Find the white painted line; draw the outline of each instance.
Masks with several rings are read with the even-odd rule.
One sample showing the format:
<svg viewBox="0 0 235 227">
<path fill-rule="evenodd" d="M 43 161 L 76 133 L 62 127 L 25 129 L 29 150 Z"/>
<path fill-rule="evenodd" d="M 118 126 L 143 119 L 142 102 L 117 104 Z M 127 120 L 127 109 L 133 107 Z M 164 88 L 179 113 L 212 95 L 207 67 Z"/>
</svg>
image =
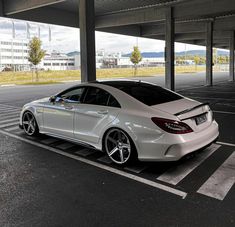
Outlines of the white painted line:
<svg viewBox="0 0 235 227">
<path fill-rule="evenodd" d="M 234 184 L 235 182 L 235 152 L 233 152 L 226 160 L 214 173 L 200 188 L 197 192 L 204 195 L 215 198 L 219 200 L 223 200 L 227 194 Z"/>
<path fill-rule="evenodd" d="M 230 147 L 235 147 L 235 144 L 223 142 L 218 141 L 216 143 L 221 145 L 232 146 Z"/>
<path fill-rule="evenodd" d="M 141 165 L 138 165 L 134 166 L 128 166 L 123 169 L 130 171 L 131 172 L 138 173 L 136 174 L 140 173 L 146 169 L 148 167 Z"/>
<path fill-rule="evenodd" d="M 7 110 L 1 111 L 0 109 L 0 115 L 4 115 L 8 114 L 6 115 L 18 112 L 19 114 L 19 111 L 17 110 Z"/>
<path fill-rule="evenodd" d="M 9 107 L 10 107 L 14 108 L 12 107 L 17 108 L 22 109 L 19 107 L 6 104 L 0 104 L 0 106 Z"/>
<path fill-rule="evenodd" d="M 6 85 L 1 85 L 1 87 L 9 87 L 16 86 L 16 84 L 4 84 Z"/>
<path fill-rule="evenodd" d="M 13 119 L 0 120 L 0 125 L 2 123 L 6 123 L 10 122 L 17 121 L 19 122 L 19 118 L 11 118 Z"/>
<path fill-rule="evenodd" d="M 68 142 L 66 142 L 61 144 L 60 144 L 56 146 L 58 148 L 64 150 L 71 148 L 75 146 L 76 145 Z"/>
<path fill-rule="evenodd" d="M 5 120 L 14 118 L 18 118 L 19 120 L 20 115 L 18 114 L 14 114 L 10 115 L 0 116 L 1 121 L 2 120 Z"/>
<path fill-rule="evenodd" d="M 17 121 L 15 122 L 13 122 L 5 124 L 0 124 L 0 128 L 4 128 L 15 125 L 19 125 L 19 122 Z"/>
<path fill-rule="evenodd" d="M 97 159 L 99 161 L 106 164 L 111 164 L 112 162 L 112 160 L 106 155 L 102 156 L 101 158 Z"/>
<path fill-rule="evenodd" d="M 13 115 L 15 115 L 19 116 L 20 114 L 20 112 L 18 111 L 14 111 L 16 112 L 6 113 L 1 114 L 0 112 L 0 119 L 2 117 L 9 116 L 9 117 Z"/>
<path fill-rule="evenodd" d="M 21 128 L 20 130 L 19 126 L 16 126 L 8 128 L 4 129 L 7 131 L 12 131 L 19 130 L 20 132 Z"/>
<path fill-rule="evenodd" d="M 165 191 L 178 196 L 182 198 L 182 199 L 186 199 L 187 193 L 177 189 L 172 188 L 168 186 L 152 181 L 148 180 L 132 174 L 119 170 L 109 166 L 104 165 L 100 163 L 95 162 L 69 153 L 67 153 L 58 149 L 33 141 L 10 133 L 2 130 L 0 128 L 0 133 L 1 133 L 8 136 L 22 141 L 41 148 L 46 149 L 52 152 L 62 155 L 66 157 L 71 158 L 76 160 L 96 167 L 107 171 L 133 180 L 137 182 L 142 183 L 155 188 Z"/>
<path fill-rule="evenodd" d="M 213 111 L 213 113 L 227 114 L 235 115 L 235 112 L 231 112 L 221 111 Z"/>
<path fill-rule="evenodd" d="M 14 107 L 4 106 L 0 106 L 0 110 L 21 110 L 21 108 Z"/>
<path fill-rule="evenodd" d="M 81 156 L 86 157 L 90 155 L 95 153 L 96 151 L 96 150 L 85 148 L 80 150 L 79 150 L 75 152 L 74 153 Z"/>
<path fill-rule="evenodd" d="M 218 149 L 222 145 L 212 144 L 211 146 L 207 148 L 192 159 L 189 160 L 180 165 L 175 168 L 170 169 L 158 177 L 157 180 L 158 180 L 174 185 L 176 185 L 182 180 L 196 168 L 205 160 Z"/>
</svg>

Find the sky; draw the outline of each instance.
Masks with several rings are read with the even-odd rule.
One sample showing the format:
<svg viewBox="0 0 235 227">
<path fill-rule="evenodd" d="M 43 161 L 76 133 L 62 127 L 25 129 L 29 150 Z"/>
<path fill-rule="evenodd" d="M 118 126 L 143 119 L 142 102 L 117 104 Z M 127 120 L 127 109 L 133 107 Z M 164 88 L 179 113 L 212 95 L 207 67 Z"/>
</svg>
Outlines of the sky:
<svg viewBox="0 0 235 227">
<path fill-rule="evenodd" d="M 30 28 L 30 37 L 38 36 L 38 27 L 40 27 L 40 37 L 42 41 L 43 47 L 45 50 L 49 51 L 55 50 L 62 53 L 67 53 L 80 50 L 79 35 L 79 29 L 67 27 L 51 25 L 46 24 L 29 22 Z M 159 52 L 164 51 L 165 42 L 160 40 L 156 40 L 144 38 L 138 38 L 129 36 L 119 35 L 108 33 L 100 32 L 96 32 L 96 50 L 104 49 L 107 53 L 117 53 L 115 52 L 130 53 L 132 50 L 134 45 L 138 45 L 142 53 L 143 52 Z M 1 38 L 12 38 L 12 20 L 3 18 L 0 18 L 0 26 Z M 16 39 L 23 39 L 27 38 L 26 21 L 14 20 L 15 28 L 15 35 Z M 180 43 L 175 43 L 175 50 L 176 52 L 188 50 L 192 50 L 205 49 L 205 47 Z M 51 30 L 51 41 L 49 41 L 49 26 Z"/>
</svg>

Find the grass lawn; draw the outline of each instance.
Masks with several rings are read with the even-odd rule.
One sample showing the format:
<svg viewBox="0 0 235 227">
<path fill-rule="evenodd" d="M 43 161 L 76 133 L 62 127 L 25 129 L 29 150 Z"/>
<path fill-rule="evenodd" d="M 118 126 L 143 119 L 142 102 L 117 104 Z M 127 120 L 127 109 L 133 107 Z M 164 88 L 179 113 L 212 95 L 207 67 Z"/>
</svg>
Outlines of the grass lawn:
<svg viewBox="0 0 235 227">
<path fill-rule="evenodd" d="M 69 81 L 80 80 L 80 70 L 69 70 L 67 71 L 43 71 L 39 72 L 39 82 L 35 82 L 35 75 L 32 74 L 32 72 L 0 72 L 0 84 L 26 84 L 33 85 L 38 84 L 38 85 L 62 82 Z M 113 69 L 97 69 L 97 79 L 112 78 L 128 78 L 133 77 L 133 68 L 115 68 Z M 142 77 L 143 76 L 155 76 L 164 75 L 165 71 L 164 67 L 150 67 L 148 68 L 138 68 L 138 76 Z M 205 66 L 198 66 L 196 69 L 195 66 L 176 66 L 176 73 L 192 73 L 205 71 Z"/>
</svg>

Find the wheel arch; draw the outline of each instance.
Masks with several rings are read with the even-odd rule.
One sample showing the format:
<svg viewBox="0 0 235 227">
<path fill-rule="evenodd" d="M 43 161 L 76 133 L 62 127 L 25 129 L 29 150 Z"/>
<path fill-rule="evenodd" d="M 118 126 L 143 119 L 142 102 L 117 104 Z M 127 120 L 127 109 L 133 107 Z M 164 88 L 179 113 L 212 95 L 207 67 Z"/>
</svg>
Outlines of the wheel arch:
<svg viewBox="0 0 235 227">
<path fill-rule="evenodd" d="M 110 130 L 114 129 L 118 129 L 124 131 L 127 135 L 133 144 L 134 145 L 137 156 L 138 156 L 138 146 L 136 142 L 136 136 L 129 132 L 131 131 L 124 129 L 121 127 L 114 125 L 112 125 L 112 126 L 106 129 L 103 134 L 101 139 L 102 143 L 101 146 L 102 151 L 105 152 L 104 143 L 105 137 Z"/>
</svg>

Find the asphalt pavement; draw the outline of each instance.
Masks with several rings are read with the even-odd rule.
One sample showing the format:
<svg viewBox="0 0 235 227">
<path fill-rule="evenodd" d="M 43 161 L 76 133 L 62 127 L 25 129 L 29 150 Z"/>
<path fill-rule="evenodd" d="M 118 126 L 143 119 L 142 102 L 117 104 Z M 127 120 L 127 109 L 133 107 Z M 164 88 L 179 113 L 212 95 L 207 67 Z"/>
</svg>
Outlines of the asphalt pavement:
<svg viewBox="0 0 235 227">
<path fill-rule="evenodd" d="M 216 74 L 215 87 L 203 87 L 204 76 L 202 74 L 190 75 L 179 75 L 176 80 L 177 88 L 185 96 L 209 103 L 220 126 L 220 137 L 218 142 L 188 158 L 172 163 L 136 163 L 132 166 L 118 167 L 110 162 L 103 153 L 89 149 L 61 140 L 42 135 L 35 138 L 29 138 L 17 127 L 20 108 L 26 102 L 54 94 L 76 83 L 39 86 L 0 87 L 0 226 L 115 226 L 231 226 L 235 226 L 235 188 L 234 184 L 235 168 L 235 136 L 234 132 L 235 118 L 235 84 L 227 81 L 227 74 Z M 163 85 L 164 81 L 163 77 L 140 78 Z"/>
</svg>

